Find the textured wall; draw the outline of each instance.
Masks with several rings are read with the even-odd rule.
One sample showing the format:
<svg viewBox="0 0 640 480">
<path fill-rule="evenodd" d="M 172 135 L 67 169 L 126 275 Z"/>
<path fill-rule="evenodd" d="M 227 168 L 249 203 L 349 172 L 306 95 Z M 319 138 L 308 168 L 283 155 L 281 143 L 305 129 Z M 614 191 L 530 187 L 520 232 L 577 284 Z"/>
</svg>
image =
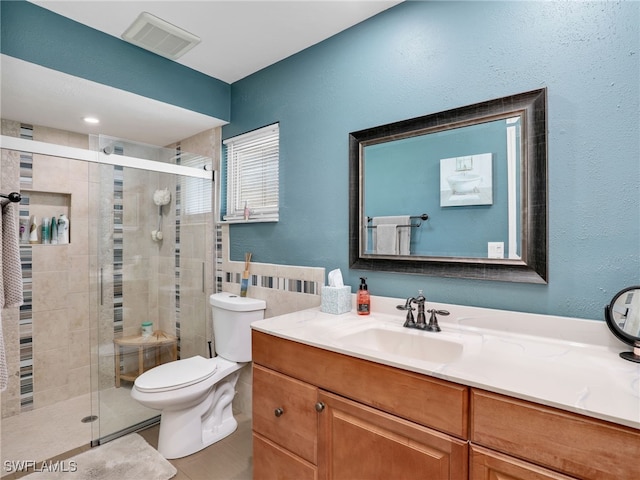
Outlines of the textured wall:
<svg viewBox="0 0 640 480">
<path fill-rule="evenodd" d="M 532 285 L 365 272 L 372 294 L 405 297 L 422 288 L 430 300 L 513 310 L 602 319 L 602 308 L 622 287 L 640 283 L 640 169 L 639 164 L 640 2 L 482 2 L 405 2 L 353 28 L 232 85 L 232 123 L 222 129 L 224 139 L 279 120 L 281 140 L 281 211 L 279 224 L 231 226 L 231 259 L 240 261 L 245 251 L 253 251 L 255 261 L 340 268 L 354 288 L 363 272 L 348 269 L 348 132 L 543 87 L 548 87 L 549 169 L 549 285 Z"/>
</svg>

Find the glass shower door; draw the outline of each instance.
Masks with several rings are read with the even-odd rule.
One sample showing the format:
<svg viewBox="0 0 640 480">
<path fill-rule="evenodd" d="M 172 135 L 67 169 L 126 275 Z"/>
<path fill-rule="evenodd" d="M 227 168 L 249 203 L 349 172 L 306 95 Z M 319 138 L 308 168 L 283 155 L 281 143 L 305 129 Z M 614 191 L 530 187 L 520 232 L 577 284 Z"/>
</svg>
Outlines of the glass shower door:
<svg viewBox="0 0 640 480">
<path fill-rule="evenodd" d="M 156 421 L 160 412 L 143 406 L 130 397 L 132 383 L 140 373 L 162 363 L 195 355 L 208 356 L 208 341 L 210 337 L 208 296 L 212 291 L 213 278 L 211 257 L 213 249 L 213 216 L 211 212 L 211 179 L 155 171 L 119 165 L 96 165 L 97 173 L 92 187 L 98 213 L 95 217 L 96 247 L 95 265 L 97 306 L 95 326 L 97 340 L 93 354 L 92 383 L 96 420 L 92 443 L 101 443 Z M 159 149 L 163 155 L 170 155 L 179 162 L 190 157 L 173 149 Z M 114 153 L 123 155 L 140 147 L 120 144 Z"/>
</svg>

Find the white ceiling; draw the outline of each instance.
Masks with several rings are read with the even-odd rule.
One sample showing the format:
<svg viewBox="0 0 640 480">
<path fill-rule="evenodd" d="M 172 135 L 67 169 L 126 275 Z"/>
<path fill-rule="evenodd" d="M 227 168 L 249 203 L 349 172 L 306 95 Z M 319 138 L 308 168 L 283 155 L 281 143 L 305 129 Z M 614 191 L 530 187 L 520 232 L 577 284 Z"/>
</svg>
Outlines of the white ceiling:
<svg viewBox="0 0 640 480">
<path fill-rule="evenodd" d="M 147 0 L 138 1 L 116 0 L 86 0 L 80 1 L 32 0 L 32 2 L 59 14 L 119 38 L 141 12 L 146 11 L 200 37 L 202 41 L 176 62 L 228 83 L 232 83 L 322 41 L 395 5 L 402 0 L 293 0 L 283 1 L 261 0 L 239 0 L 227 1 L 211 0 L 177 1 Z M 218 119 L 44 68 L 3 55 L 1 63 L 1 113 L 3 118 L 83 133 L 100 133 L 157 145 L 165 145 L 221 124 Z M 80 120 L 89 113 L 102 118 L 99 126 L 87 126 Z"/>
</svg>

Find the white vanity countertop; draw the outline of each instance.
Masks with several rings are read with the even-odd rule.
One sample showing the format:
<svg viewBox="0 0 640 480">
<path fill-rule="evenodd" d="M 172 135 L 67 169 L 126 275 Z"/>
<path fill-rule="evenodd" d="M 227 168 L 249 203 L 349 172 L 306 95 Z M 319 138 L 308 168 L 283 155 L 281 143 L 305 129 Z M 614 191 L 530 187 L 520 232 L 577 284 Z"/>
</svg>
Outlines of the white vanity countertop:
<svg viewBox="0 0 640 480">
<path fill-rule="evenodd" d="M 261 332 L 339 353 L 542 404 L 640 429 L 640 364 L 621 359 L 618 352 L 632 349 L 613 337 L 604 321 L 588 320 L 427 302 L 427 309 L 448 309 L 450 316 L 437 316 L 442 332 L 436 333 L 402 328 L 406 313 L 395 309 L 395 305 L 404 304 L 405 300 L 371 296 L 372 314 L 358 317 L 354 309 L 348 313 L 336 315 L 321 312 L 319 307 L 254 322 L 252 328 Z M 462 354 L 442 361 L 433 361 L 426 347 L 424 359 L 368 348 L 346 341 L 342 337 L 373 326 L 385 332 L 409 332 L 417 336 L 432 336 L 441 341 L 462 344 Z M 437 355 L 438 345 L 433 344 L 433 354 Z"/>
</svg>

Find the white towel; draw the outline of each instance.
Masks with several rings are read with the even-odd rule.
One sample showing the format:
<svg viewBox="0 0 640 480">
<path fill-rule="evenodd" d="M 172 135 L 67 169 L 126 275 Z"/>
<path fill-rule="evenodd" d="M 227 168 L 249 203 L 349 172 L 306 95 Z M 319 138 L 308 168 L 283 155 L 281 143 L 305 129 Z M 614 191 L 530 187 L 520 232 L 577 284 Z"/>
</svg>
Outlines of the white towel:
<svg viewBox="0 0 640 480">
<path fill-rule="evenodd" d="M 0 224 L 0 249 L 0 307 L 4 308 L 17 307 L 23 304 L 23 292 L 18 233 L 18 216 L 16 212 L 17 204 L 7 202 L 2 204 L 0 210 L 1 219 Z M 2 332 L 1 315 L 0 316 L 0 391 L 5 391 L 8 381 L 8 375 L 4 341 Z"/>
<path fill-rule="evenodd" d="M 400 216 L 387 216 L 373 217 L 372 221 L 373 231 L 373 248 L 375 253 L 381 254 L 410 255 L 411 223 L 410 215 L 402 215 Z M 388 245 L 390 245 L 390 241 L 387 237 L 392 229 L 385 226 L 393 226 L 395 249 L 392 251 L 388 251 Z M 380 233 L 384 234 L 382 238 L 378 236 Z"/>
<path fill-rule="evenodd" d="M 376 244 L 375 253 L 380 254 L 389 254 L 396 255 L 399 253 L 398 246 L 398 240 L 397 225 L 393 224 L 382 224 L 376 226 Z"/>
</svg>

